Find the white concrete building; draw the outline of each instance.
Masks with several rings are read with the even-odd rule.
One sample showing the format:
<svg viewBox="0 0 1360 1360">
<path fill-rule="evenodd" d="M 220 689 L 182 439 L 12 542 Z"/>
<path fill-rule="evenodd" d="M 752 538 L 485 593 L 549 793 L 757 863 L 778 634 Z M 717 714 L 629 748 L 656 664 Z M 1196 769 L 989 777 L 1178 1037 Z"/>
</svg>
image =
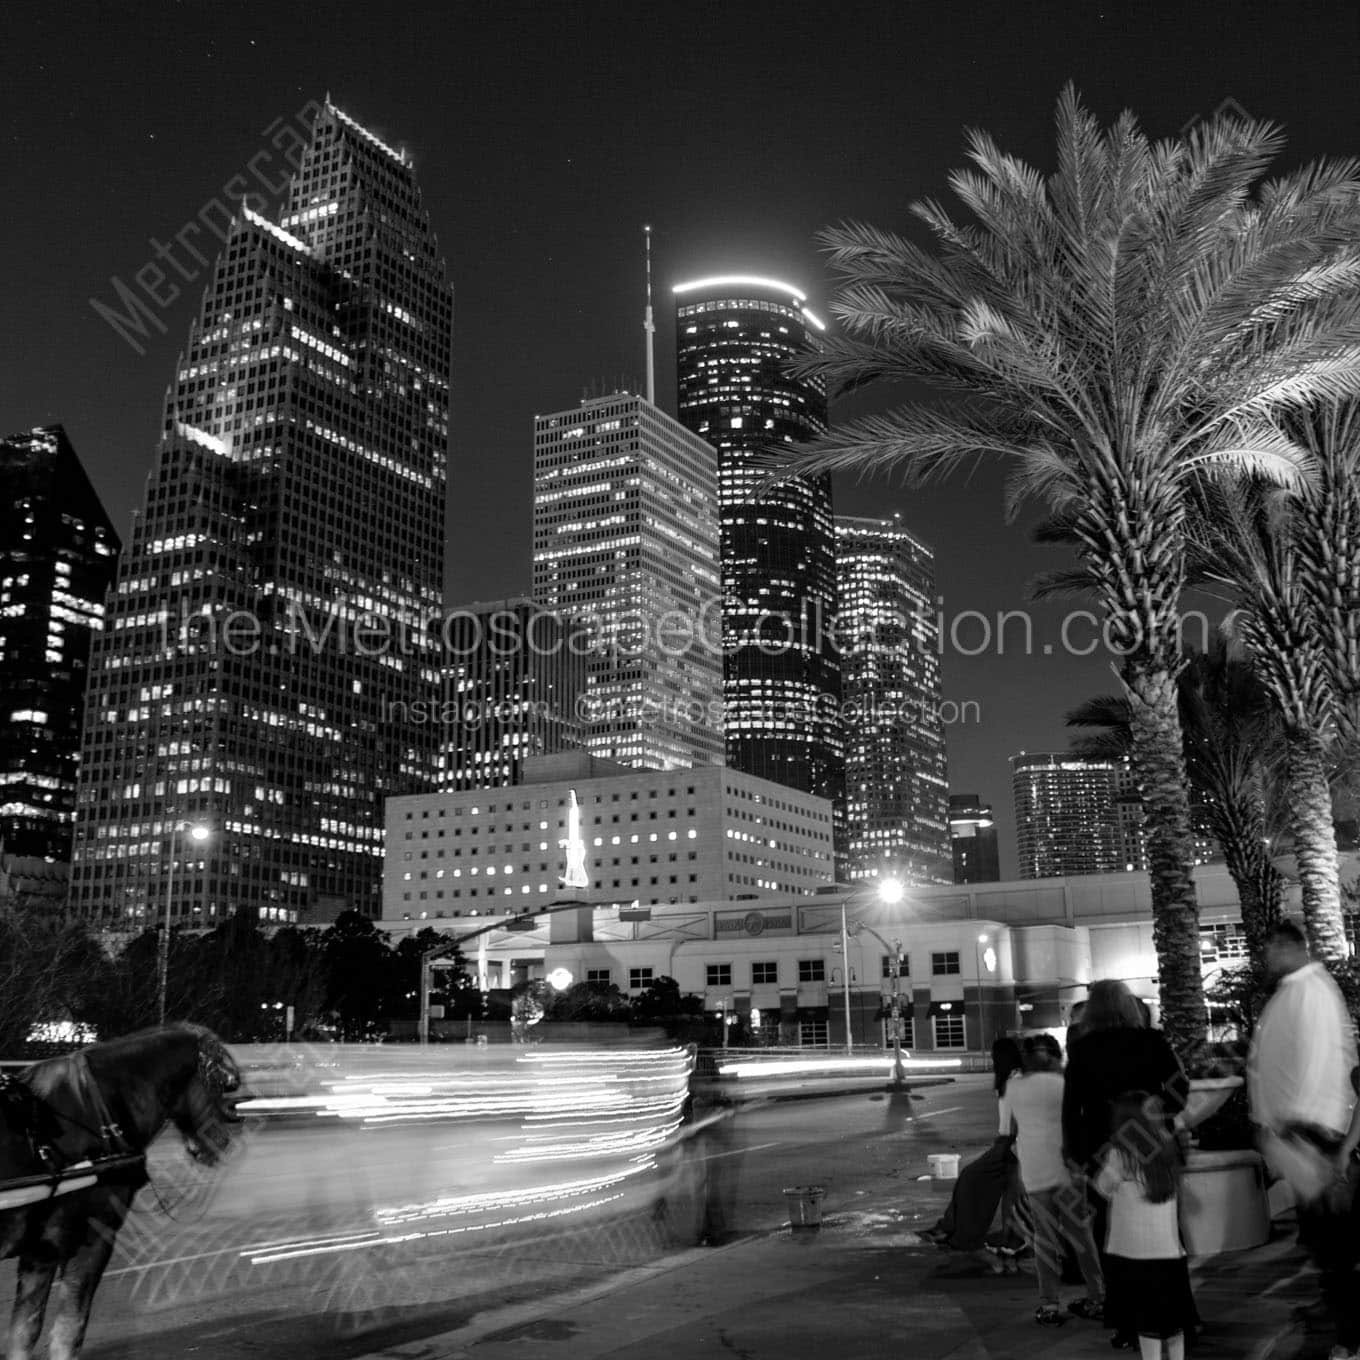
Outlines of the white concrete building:
<svg viewBox="0 0 1360 1360">
<path fill-rule="evenodd" d="M 1155 1006 L 1157 993 L 1149 882 L 1145 873 L 1116 874 L 913 889 L 901 904 L 887 907 L 865 888 L 737 902 L 711 899 L 659 904 L 642 920 L 621 919 L 616 903 L 545 915 L 529 931 L 492 928 L 464 948 L 486 988 L 507 987 L 562 967 L 577 981 L 610 983 L 633 995 L 661 976 L 675 978 L 682 992 L 700 996 L 708 1012 L 725 1011 L 747 1021 L 758 1011 L 762 1029 L 778 1028 L 781 1042 L 814 1046 L 844 1043 L 847 990 L 854 1043 L 891 1044 L 883 1013 L 891 986 L 888 959 L 896 942 L 902 944 L 901 1008 L 906 1021 L 904 1041 L 913 1051 L 985 1050 L 997 1034 L 1017 1029 L 1062 1028 L 1092 979 L 1118 977 Z M 1201 910 L 1202 958 L 1207 982 L 1245 955 L 1239 911 L 1232 881 L 1220 865 L 1195 870 Z M 457 935 L 480 929 L 482 921 L 442 922 L 412 914 L 410 919 L 385 920 L 383 927 L 397 937 L 431 924 Z M 840 947 L 843 902 L 850 933 L 848 990 Z M 1298 912 L 1297 893 L 1285 909 Z"/>
<path fill-rule="evenodd" d="M 525 760 L 522 784 L 501 788 L 431 793 L 391 798 L 386 805 L 383 921 L 425 921 L 541 909 L 567 896 L 583 902 L 687 903 L 778 895 L 809 895 L 833 882 L 832 812 L 826 800 L 715 765 L 665 771 L 629 769 L 577 752 Z M 568 884 L 568 858 L 573 846 L 573 796 L 584 884 Z"/>
</svg>

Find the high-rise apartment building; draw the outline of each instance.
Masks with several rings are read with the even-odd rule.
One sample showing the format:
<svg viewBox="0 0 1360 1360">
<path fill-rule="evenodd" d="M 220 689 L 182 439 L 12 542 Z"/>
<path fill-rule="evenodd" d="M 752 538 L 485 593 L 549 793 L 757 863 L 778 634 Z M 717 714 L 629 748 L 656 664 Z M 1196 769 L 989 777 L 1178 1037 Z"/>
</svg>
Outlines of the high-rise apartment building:
<svg viewBox="0 0 1360 1360">
<path fill-rule="evenodd" d="M 1090 758 L 1064 753 L 1021 753 L 1011 758 L 1019 873 L 1024 879 L 1125 871 L 1126 865 L 1114 805 L 1125 763 L 1115 760 Z"/>
<path fill-rule="evenodd" d="M 852 879 L 881 875 L 915 883 L 952 882 L 946 751 L 941 708 L 941 680 L 933 551 L 894 518 L 836 517 L 838 634 L 843 692 L 847 876 Z"/>
<path fill-rule="evenodd" d="M 816 347 L 823 324 L 805 307 L 805 294 L 788 284 L 760 277 L 728 276 L 686 282 L 675 287 L 679 420 L 717 449 L 721 532 L 726 762 L 734 769 L 840 802 L 843 794 L 843 765 L 839 725 L 840 671 L 831 629 L 836 610 L 835 542 L 829 477 L 793 478 L 768 487 L 767 448 L 812 439 L 827 428 L 824 384 L 788 374 L 786 363 Z"/>
<path fill-rule="evenodd" d="M 120 541 L 62 426 L 52 425 L 0 439 L 0 844 L 19 892 L 27 880 L 42 880 L 44 898 L 51 883 L 63 879 L 38 868 L 39 863 L 66 866 L 70 859 L 82 725 L 91 641 L 103 626 L 105 598 L 114 574 Z"/>
<path fill-rule="evenodd" d="M 440 787 L 457 791 L 519 784 L 525 760 L 578 748 L 582 745 L 579 711 L 586 691 L 586 654 L 571 620 L 558 616 L 527 596 L 449 608 L 444 627 L 445 658 L 444 743 Z"/>
<path fill-rule="evenodd" d="M 949 817 L 954 876 L 953 881 L 957 884 L 996 882 L 1000 880 L 999 851 L 997 834 L 991 806 L 982 802 L 977 794 L 951 795 L 949 802 Z"/>
<path fill-rule="evenodd" d="M 642 397 L 619 392 L 534 420 L 533 597 L 546 608 L 570 617 L 590 635 L 582 740 L 590 754 L 633 767 L 661 769 L 723 763 L 716 464 L 713 448 Z"/>
<path fill-rule="evenodd" d="M 429 637 L 441 608 L 452 310 L 445 269 L 409 160 L 328 102 L 316 118 L 278 225 L 245 208 L 230 230 L 168 391 L 158 457 L 118 573 L 106 628 L 93 654 L 78 803 L 72 905 L 79 912 L 133 925 L 156 919 L 169 907 L 175 918 L 212 923 L 241 908 L 274 922 L 349 908 L 378 913 L 385 797 L 435 786 L 440 727 L 414 718 L 439 699 L 439 654 Z M 184 829 L 200 823 L 210 834 L 200 843 Z"/>
</svg>

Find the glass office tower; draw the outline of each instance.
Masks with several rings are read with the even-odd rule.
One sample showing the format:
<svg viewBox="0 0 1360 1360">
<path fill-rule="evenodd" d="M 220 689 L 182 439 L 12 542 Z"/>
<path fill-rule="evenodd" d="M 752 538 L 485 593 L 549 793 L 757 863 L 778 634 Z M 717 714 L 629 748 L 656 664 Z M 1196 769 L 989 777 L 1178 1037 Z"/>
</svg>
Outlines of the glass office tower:
<svg viewBox="0 0 1360 1360">
<path fill-rule="evenodd" d="M 344 908 L 379 913 L 384 798 L 435 786 L 440 731 L 424 720 L 439 698 L 438 618 L 442 597 L 452 306 L 445 268 L 408 159 L 327 101 L 316 120 L 277 224 L 245 208 L 231 228 L 168 390 L 159 453 L 120 565 L 107 628 L 94 652 L 78 803 L 72 906 L 84 914 L 133 927 L 160 917 L 173 881 L 172 915 L 208 925 L 241 908 L 267 922 L 329 918 Z M 184 829 L 201 823 L 211 834 L 200 843 Z"/>
</svg>

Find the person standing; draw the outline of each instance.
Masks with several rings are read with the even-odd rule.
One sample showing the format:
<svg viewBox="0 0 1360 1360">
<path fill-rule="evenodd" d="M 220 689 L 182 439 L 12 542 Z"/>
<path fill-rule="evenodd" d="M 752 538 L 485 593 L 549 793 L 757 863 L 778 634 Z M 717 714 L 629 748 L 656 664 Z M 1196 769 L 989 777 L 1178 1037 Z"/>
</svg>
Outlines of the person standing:
<svg viewBox="0 0 1360 1360">
<path fill-rule="evenodd" d="M 1059 1307 L 1063 1241 L 1073 1249 L 1088 1294 L 1068 1307 L 1074 1315 L 1096 1320 L 1102 1318 L 1105 1286 L 1099 1258 L 1091 1230 L 1091 1217 L 1083 1189 L 1076 1185 L 1062 1154 L 1063 1075 L 1061 1047 L 1051 1035 L 1039 1033 L 1024 1043 L 1025 1070 L 1008 1083 L 1006 1099 L 1016 1126 L 1016 1154 L 1033 1224 L 1035 1253 L 1040 1301 L 1034 1317 L 1040 1325 L 1060 1325 L 1066 1320 Z"/>
<path fill-rule="evenodd" d="M 1305 935 L 1295 922 L 1284 920 L 1273 927 L 1266 940 L 1266 968 L 1276 986 L 1257 1024 L 1248 1059 L 1250 1113 L 1267 1166 L 1290 1185 L 1297 1203 L 1300 1243 L 1309 1250 L 1320 1271 L 1322 1296 L 1338 1332 L 1333 1360 L 1352 1360 L 1360 1346 L 1360 1324 L 1351 1271 L 1356 1259 L 1354 1190 L 1346 1178 L 1356 1137 L 1354 1073 L 1358 1063 L 1355 1029 L 1339 989 L 1323 965 L 1310 959 Z"/>
<path fill-rule="evenodd" d="M 1182 1065 L 1162 1032 L 1146 1028 L 1147 1012 L 1122 980 L 1104 979 L 1091 983 L 1081 1019 L 1082 1031 L 1069 1053 L 1063 1104 L 1062 1133 L 1065 1156 L 1086 1175 L 1094 1216 L 1094 1235 L 1102 1253 L 1108 1236 L 1107 1203 L 1095 1183 L 1114 1129 L 1114 1102 L 1127 1091 L 1142 1090 L 1155 1095 L 1169 1123 L 1185 1106 L 1189 1088 Z M 1180 1259 L 1178 1292 L 1185 1307 L 1194 1310 L 1187 1259 Z M 1117 1332 L 1111 1343 L 1118 1349 L 1132 1349 L 1138 1344 L 1136 1334 L 1112 1318 Z"/>
<path fill-rule="evenodd" d="M 1181 1155 L 1157 1098 L 1141 1091 L 1122 1094 L 1113 1105 L 1113 1126 L 1118 1131 L 1104 1152 L 1095 1187 L 1108 1205 L 1108 1228 L 1104 1259 L 1107 1288 L 1105 1320 L 1137 1336 L 1142 1360 L 1160 1360 L 1165 1346 L 1167 1360 L 1184 1360 L 1186 1331 L 1194 1328 L 1195 1311 L 1182 1286 L 1185 1253 L 1179 1230 L 1177 1189 Z"/>
</svg>

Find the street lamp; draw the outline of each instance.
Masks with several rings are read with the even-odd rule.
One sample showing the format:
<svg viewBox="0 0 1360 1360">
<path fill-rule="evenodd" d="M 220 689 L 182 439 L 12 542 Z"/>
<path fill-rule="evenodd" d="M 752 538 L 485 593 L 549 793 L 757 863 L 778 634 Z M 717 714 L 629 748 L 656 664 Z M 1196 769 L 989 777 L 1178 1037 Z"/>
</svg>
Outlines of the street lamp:
<svg viewBox="0 0 1360 1360">
<path fill-rule="evenodd" d="M 158 1015 L 160 1024 L 164 1026 L 166 1019 L 170 932 L 171 928 L 175 861 L 175 837 L 186 831 L 192 841 L 199 844 L 206 842 L 211 836 L 211 829 L 204 824 L 181 821 L 174 824 L 170 833 L 170 852 L 163 926 L 158 947 Z"/>
<path fill-rule="evenodd" d="M 853 1056 L 853 1042 L 852 1038 L 848 942 L 850 934 L 847 915 L 848 904 L 854 893 L 841 900 L 841 952 L 844 965 L 842 983 L 847 1056 Z M 902 901 L 905 892 L 904 885 L 896 878 L 884 878 L 875 885 L 875 893 L 881 903 L 894 906 Z M 900 1041 L 896 1041 L 895 1081 L 900 1082 L 902 1073 L 900 1050 Z M 894 1035 L 898 1034 L 896 1006 L 896 995 L 897 987 L 894 983 Z M 893 964 L 895 969 L 900 965 L 900 945 Z M 881 943 L 883 938 L 870 930 Z M 857 923 L 857 930 L 868 928 Z"/>
</svg>

